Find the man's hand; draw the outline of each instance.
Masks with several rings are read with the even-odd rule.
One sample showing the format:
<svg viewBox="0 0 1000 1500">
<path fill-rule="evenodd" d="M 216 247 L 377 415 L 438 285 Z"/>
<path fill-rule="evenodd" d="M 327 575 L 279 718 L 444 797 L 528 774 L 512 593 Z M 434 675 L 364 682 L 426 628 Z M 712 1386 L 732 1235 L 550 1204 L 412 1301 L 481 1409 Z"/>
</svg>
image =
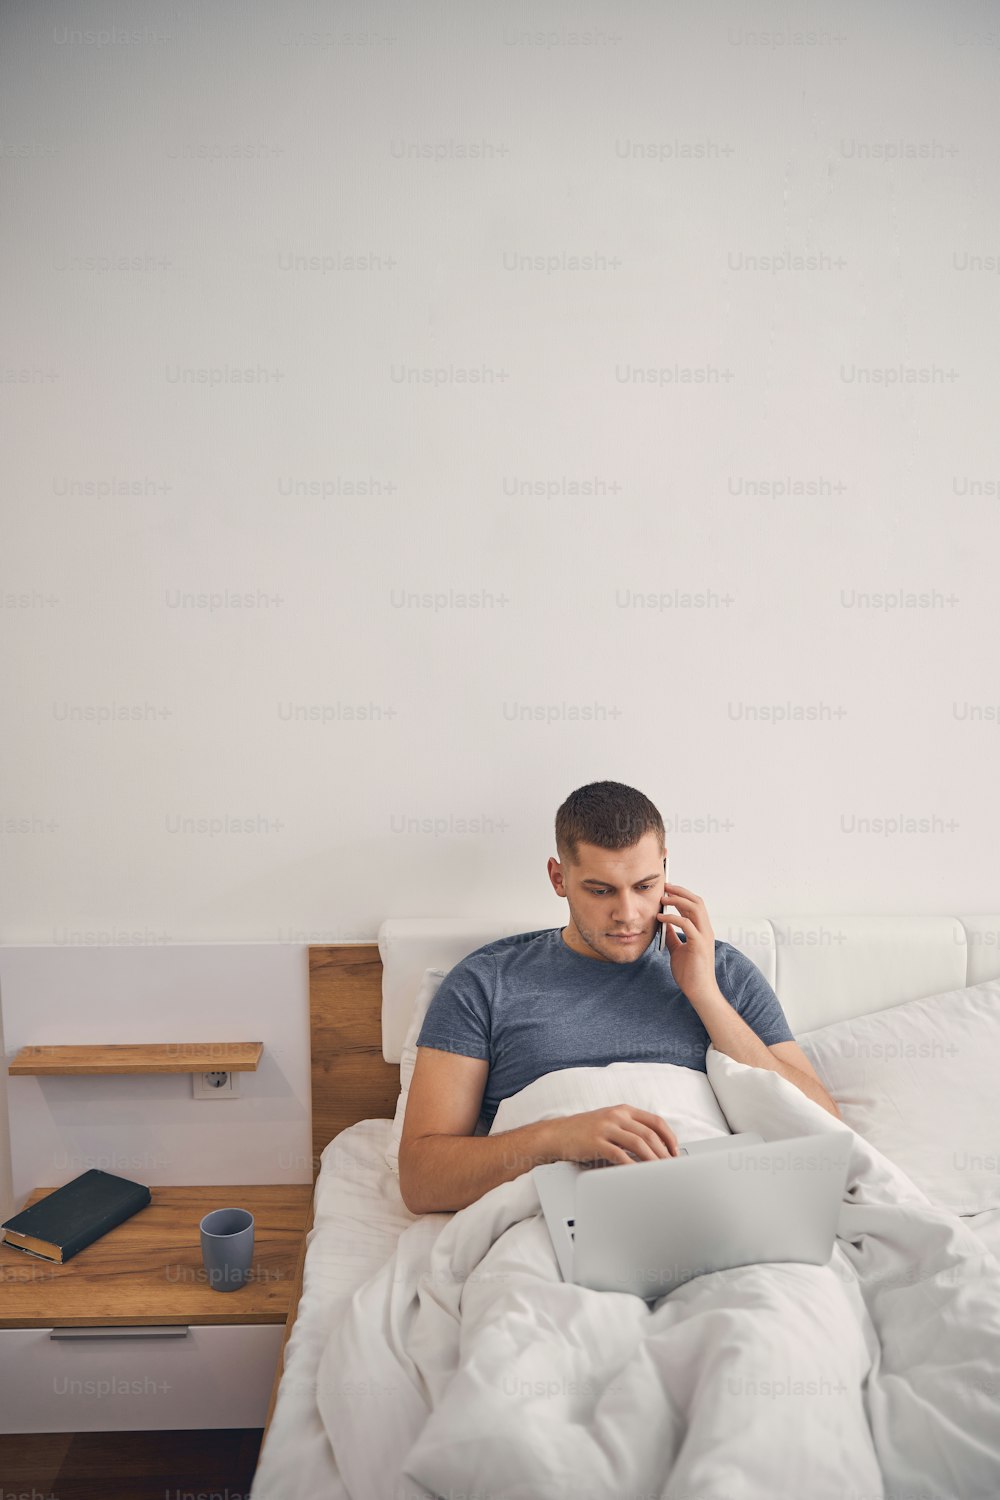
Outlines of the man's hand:
<svg viewBox="0 0 1000 1500">
<path fill-rule="evenodd" d="M 660 916 L 659 920 L 666 921 L 666 945 L 670 955 L 672 975 L 701 1020 L 715 1049 L 743 1064 L 778 1072 L 835 1117 L 840 1119 L 839 1110 L 806 1057 L 793 1041 L 766 1046 L 722 992 L 717 982 L 715 968 L 715 937 L 703 899 L 682 887 L 666 884 L 665 893 L 680 914 L 677 918 Z M 682 942 L 671 926 L 672 921 L 682 928 L 686 941 Z"/>
<path fill-rule="evenodd" d="M 652 1112 L 621 1104 L 546 1121 L 553 1153 L 556 1159 L 594 1164 L 599 1163 L 626 1164 L 636 1157 L 642 1160 L 653 1160 L 679 1155 L 678 1141 L 673 1131 L 662 1117 Z"/>
<path fill-rule="evenodd" d="M 664 888 L 670 906 L 676 909 L 678 916 L 660 914 L 658 920 L 666 925 L 665 943 L 669 954 L 673 978 L 692 1004 L 717 990 L 715 959 L 715 937 L 704 900 L 685 888 L 667 883 Z M 681 927 L 687 940 L 682 942 L 671 923 Z"/>
</svg>

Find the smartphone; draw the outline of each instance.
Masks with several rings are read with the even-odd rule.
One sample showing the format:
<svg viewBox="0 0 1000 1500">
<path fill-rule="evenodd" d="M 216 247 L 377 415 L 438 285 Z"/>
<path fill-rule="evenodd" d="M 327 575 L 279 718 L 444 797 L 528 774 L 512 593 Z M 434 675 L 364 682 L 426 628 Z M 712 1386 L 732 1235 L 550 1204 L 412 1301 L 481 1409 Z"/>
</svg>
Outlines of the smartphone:
<svg viewBox="0 0 1000 1500">
<path fill-rule="evenodd" d="M 660 928 L 658 946 L 659 951 L 666 951 L 666 923 L 659 923 Z M 667 883 L 669 879 L 669 855 L 663 859 L 664 877 L 664 882 Z M 666 912 L 668 903 L 665 900 L 661 904 L 661 912 Z"/>
</svg>

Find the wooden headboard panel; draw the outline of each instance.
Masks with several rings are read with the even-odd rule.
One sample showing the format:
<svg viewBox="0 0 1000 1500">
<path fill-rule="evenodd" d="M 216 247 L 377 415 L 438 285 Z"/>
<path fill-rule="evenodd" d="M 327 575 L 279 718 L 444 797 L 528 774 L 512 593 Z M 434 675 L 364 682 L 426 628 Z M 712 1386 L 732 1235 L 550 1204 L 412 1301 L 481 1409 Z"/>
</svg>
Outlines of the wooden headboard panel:
<svg viewBox="0 0 1000 1500">
<path fill-rule="evenodd" d="M 311 1050 L 313 1176 L 318 1175 L 321 1151 L 336 1134 L 362 1119 L 393 1117 L 400 1087 L 400 1065 L 385 1063 L 381 1043 L 382 965 L 377 943 L 365 944 L 341 944 L 309 947 L 309 983 Z"/>
</svg>

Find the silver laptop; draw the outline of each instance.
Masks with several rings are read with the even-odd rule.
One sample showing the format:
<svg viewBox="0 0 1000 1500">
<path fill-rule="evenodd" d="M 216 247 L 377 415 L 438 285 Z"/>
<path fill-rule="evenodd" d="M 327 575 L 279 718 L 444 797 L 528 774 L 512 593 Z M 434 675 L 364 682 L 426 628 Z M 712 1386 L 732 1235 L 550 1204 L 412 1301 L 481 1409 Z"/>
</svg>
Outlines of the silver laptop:
<svg viewBox="0 0 1000 1500">
<path fill-rule="evenodd" d="M 679 1157 L 631 1162 L 611 1169 L 561 1161 L 533 1168 L 533 1176 L 564 1280 L 600 1290 L 627 1291 L 653 1301 L 700 1274 L 756 1263 L 794 1261 L 824 1265 L 831 1257 L 848 1169 L 853 1132 L 848 1130 L 767 1142 L 751 1131 L 680 1144 Z"/>
</svg>

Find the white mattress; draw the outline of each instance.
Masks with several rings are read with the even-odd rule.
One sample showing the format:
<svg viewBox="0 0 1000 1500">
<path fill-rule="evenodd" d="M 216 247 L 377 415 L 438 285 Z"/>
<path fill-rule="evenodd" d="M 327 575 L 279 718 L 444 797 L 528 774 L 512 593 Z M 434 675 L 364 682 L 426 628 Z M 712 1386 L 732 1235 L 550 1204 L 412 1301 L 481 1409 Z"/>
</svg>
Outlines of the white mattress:
<svg viewBox="0 0 1000 1500">
<path fill-rule="evenodd" d="M 401 1231 L 415 1220 L 402 1202 L 396 1178 L 384 1161 L 393 1121 L 382 1119 L 361 1121 L 336 1137 L 324 1150 L 316 1185 L 314 1227 L 309 1233 L 298 1312 L 285 1352 L 285 1369 L 249 1500 L 351 1500 L 340 1478 L 315 1399 L 316 1370 L 333 1321 L 351 1293 L 389 1259 Z"/>
<path fill-rule="evenodd" d="M 403 1205 L 396 1178 L 383 1159 L 393 1121 L 381 1119 L 362 1121 L 340 1134 L 323 1152 L 316 1186 L 314 1226 L 308 1237 L 301 1300 L 285 1354 L 285 1366 L 274 1413 L 248 1500 L 351 1500 L 340 1476 L 316 1403 L 316 1370 L 333 1322 L 350 1295 L 389 1259 L 401 1231 L 416 1220 Z M 993 1253 L 1000 1256 L 1000 1208 L 965 1218 Z"/>
</svg>

